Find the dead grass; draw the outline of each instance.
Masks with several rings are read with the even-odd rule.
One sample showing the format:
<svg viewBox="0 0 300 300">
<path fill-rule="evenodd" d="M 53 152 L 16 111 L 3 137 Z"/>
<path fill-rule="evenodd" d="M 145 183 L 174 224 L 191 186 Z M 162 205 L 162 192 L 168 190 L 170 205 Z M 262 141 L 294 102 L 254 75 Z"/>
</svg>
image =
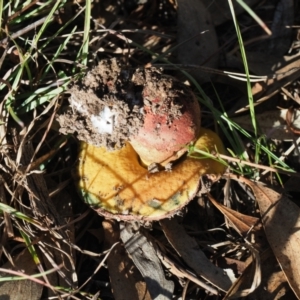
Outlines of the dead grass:
<svg viewBox="0 0 300 300">
<path fill-rule="evenodd" d="M 249 101 L 246 84 L 234 77 L 245 77 L 235 30 L 230 15 L 226 22 L 215 8 L 213 14 L 219 46 L 204 59 L 208 62 L 217 55 L 218 65 L 214 67 L 178 61 L 176 6 L 173 1 L 150 1 L 137 5 L 133 2 L 102 1 L 98 4 L 88 1 L 29 1 L 23 3 L 16 1 L 0 1 L 1 28 L 0 45 L 0 140 L 0 299 L 41 299 L 150 299 L 156 292 L 168 299 L 228 299 L 232 297 L 254 299 L 295 299 L 292 289 L 299 296 L 297 289 L 283 274 L 289 274 L 286 269 L 281 270 L 275 258 L 281 262 L 278 253 L 271 251 L 276 245 L 267 237 L 273 236 L 267 222 L 260 214 L 262 201 L 257 205 L 258 191 L 243 180 L 232 180 L 231 174 L 236 173 L 252 179 L 259 179 L 277 189 L 285 187 L 295 203 L 299 193 L 299 129 L 297 112 L 299 108 L 299 44 L 297 37 L 299 19 L 291 18 L 291 9 L 285 5 L 291 1 L 279 1 L 283 7 L 279 26 L 275 21 L 276 6 L 270 1 L 252 5 L 254 11 L 274 33 L 275 39 L 268 39 L 263 31 L 249 15 L 244 13 L 237 17 L 241 30 L 250 72 L 248 87 L 254 98 L 252 118 L 249 118 Z M 220 157 L 228 164 L 228 174 L 211 188 L 209 180 L 202 178 L 202 191 L 178 217 L 142 227 L 114 222 L 99 216 L 82 202 L 73 183 L 72 174 L 77 158 L 77 141 L 71 136 L 60 136 L 56 116 L 68 106 L 68 87 L 100 60 L 115 57 L 125 64 L 136 67 L 150 63 L 157 67 L 164 67 L 167 73 L 186 80 L 187 73 L 196 70 L 205 74 L 206 82 L 189 78 L 202 106 L 202 125 L 219 131 L 229 155 Z M 287 110 L 283 119 L 279 114 L 267 124 L 267 116 L 280 107 Z M 234 112 L 239 109 L 243 111 L 244 123 L 239 122 Z M 279 130 L 282 139 L 270 140 L 270 133 Z M 258 120 L 260 115 L 263 121 L 257 124 L 257 133 L 253 128 L 253 119 Z M 299 3 L 294 3 L 292 13 L 300 11 Z M 134 236 L 135 248 L 127 244 Z M 214 158 L 221 159 L 217 154 L 211 153 Z M 285 227 L 294 229 L 296 223 Z M 194 39 L 187 36 L 186 43 Z M 144 261 L 153 262 L 149 267 Z M 143 249 L 139 257 L 137 249 Z"/>
</svg>

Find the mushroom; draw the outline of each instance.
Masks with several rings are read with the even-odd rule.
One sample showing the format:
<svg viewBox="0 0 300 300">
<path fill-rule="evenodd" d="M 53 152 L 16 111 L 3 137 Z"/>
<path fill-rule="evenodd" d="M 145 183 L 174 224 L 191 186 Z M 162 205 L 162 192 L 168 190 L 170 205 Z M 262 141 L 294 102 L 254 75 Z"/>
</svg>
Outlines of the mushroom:
<svg viewBox="0 0 300 300">
<path fill-rule="evenodd" d="M 83 81 L 71 89 L 70 109 L 58 118 L 63 133 L 75 133 L 82 140 L 77 170 L 75 175 L 82 198 L 101 215 L 124 220 L 157 220 L 173 215 L 182 209 L 196 194 L 199 188 L 200 177 L 205 174 L 223 174 L 225 166 L 213 159 L 200 157 L 195 151 L 190 157 L 186 153 L 189 145 L 202 150 L 224 152 L 224 147 L 219 137 L 211 131 L 200 127 L 200 108 L 197 100 L 189 87 L 153 68 L 143 70 L 138 69 L 131 73 L 123 70 L 114 58 L 103 62 L 97 67 L 88 72 Z M 156 173 L 151 171 L 153 164 L 157 167 Z M 173 168 L 169 168 L 171 162 Z"/>
<path fill-rule="evenodd" d="M 96 147 L 86 143 L 82 143 L 79 158 L 79 165 L 77 171 L 80 192 L 85 202 L 89 204 L 101 215 L 107 216 L 112 218 L 126 220 L 158 220 L 166 217 L 171 216 L 181 210 L 196 194 L 199 188 L 200 176 L 207 174 L 214 174 L 218 175 L 224 173 L 224 166 L 217 161 L 207 158 L 196 159 L 197 152 L 193 153 L 193 157 L 184 157 L 174 164 L 170 172 L 163 170 L 153 173 L 149 172 L 139 161 L 139 156 L 128 141 L 125 146 L 118 150 L 114 151 L 109 151 L 104 147 Z M 225 152 L 222 143 L 218 136 L 210 130 L 201 128 L 199 138 L 195 144 L 195 148 L 206 151 L 214 151 Z"/>
</svg>

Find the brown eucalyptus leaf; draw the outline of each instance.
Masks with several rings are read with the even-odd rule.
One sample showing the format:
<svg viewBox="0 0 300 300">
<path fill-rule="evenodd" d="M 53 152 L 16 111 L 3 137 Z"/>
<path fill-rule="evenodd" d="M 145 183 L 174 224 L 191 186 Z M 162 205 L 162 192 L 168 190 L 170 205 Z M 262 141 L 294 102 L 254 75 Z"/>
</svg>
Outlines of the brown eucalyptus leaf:
<svg viewBox="0 0 300 300">
<path fill-rule="evenodd" d="M 146 232 L 139 228 L 138 224 L 126 222 L 128 223 L 121 224 L 121 231 L 120 235 L 126 249 L 133 261 L 135 265 L 141 273 L 147 285 L 148 290 L 152 298 L 156 300 L 167 300 L 171 299 L 173 294 L 174 288 L 174 283 L 171 281 L 166 279 L 165 274 L 160 261 L 155 250 L 154 244 L 150 236 L 148 236 Z"/>
<path fill-rule="evenodd" d="M 218 64 L 218 42 L 216 33 L 209 13 L 203 4 L 201 0 L 178 0 L 178 15 L 177 26 L 178 30 L 177 34 L 178 46 L 177 53 L 178 61 L 183 64 L 187 64 L 202 65 L 213 68 L 216 68 Z M 197 81 L 210 81 L 211 73 L 205 73 L 199 70 L 188 71 Z"/>
<path fill-rule="evenodd" d="M 286 196 L 258 183 L 255 183 L 245 178 L 240 177 L 238 180 L 248 185 L 252 189 L 258 203 L 266 236 L 276 258 L 285 274 L 290 286 L 298 298 L 300 298 L 300 256 L 298 255 L 300 246 L 300 208 Z"/>
<path fill-rule="evenodd" d="M 42 294 L 43 286 L 31 280 L 27 279 L 25 280 L 0 282 L 0 300 L 7 300 L 5 299 L 14 300 L 22 300 L 26 299 L 35 300 L 39 300 Z M 13 260 L 15 267 L 12 266 L 9 262 L 3 265 L 1 268 L 6 269 L 11 269 L 22 272 L 27 275 L 32 275 L 38 273 L 37 267 L 32 257 L 26 248 L 15 258 Z M 13 275 L 6 273 L 0 273 L 0 277 L 10 277 Z"/>
<path fill-rule="evenodd" d="M 146 300 L 151 300 L 151 298 L 145 282 L 143 278 L 129 257 L 123 245 L 119 242 L 113 249 L 107 259 L 108 270 L 109 272 L 112 289 L 114 297 L 117 300 L 127 299 Z M 105 240 L 105 244 L 107 248 L 111 247 L 116 243 L 120 241 L 120 232 L 119 225 L 116 221 L 112 220 L 104 220 L 102 223 L 104 230 Z"/>
<path fill-rule="evenodd" d="M 183 259 L 188 266 L 194 270 L 197 275 L 202 277 L 223 291 L 227 291 L 230 287 L 232 283 L 230 278 L 224 270 L 216 266 L 208 259 L 200 248 L 195 239 L 188 235 L 182 225 L 179 224 L 177 218 L 175 217 L 171 219 L 167 219 L 160 221 L 163 230 L 165 235 L 170 243 L 176 251 Z"/>
<path fill-rule="evenodd" d="M 258 288 L 252 293 L 248 297 L 249 300 L 263 299 L 264 300 L 280 300 L 284 299 L 293 300 L 297 299 L 289 286 L 288 282 L 275 257 L 270 248 L 270 251 L 266 251 L 261 254 L 261 262 L 262 282 Z"/>
<path fill-rule="evenodd" d="M 261 284 L 252 291 L 250 292 L 249 288 L 252 284 L 255 273 L 253 261 L 253 257 L 249 257 L 244 264 L 248 267 L 246 267 L 223 299 L 223 300 L 230 299 L 234 299 L 247 296 L 247 299 L 252 300 L 261 299 L 266 300 L 285 299 L 294 300 L 295 297 L 288 284 L 283 272 L 280 268 L 276 259 L 270 248 L 260 253 Z M 284 296 L 288 296 L 288 298 L 283 298 Z"/>
<path fill-rule="evenodd" d="M 237 232 L 244 236 L 248 233 L 251 228 L 257 224 L 259 220 L 258 218 L 246 215 L 243 214 L 233 210 L 219 203 L 209 194 L 207 195 L 209 199 L 212 202 L 216 208 L 220 210 L 223 214 L 229 221 L 233 227 L 237 230 Z"/>
</svg>

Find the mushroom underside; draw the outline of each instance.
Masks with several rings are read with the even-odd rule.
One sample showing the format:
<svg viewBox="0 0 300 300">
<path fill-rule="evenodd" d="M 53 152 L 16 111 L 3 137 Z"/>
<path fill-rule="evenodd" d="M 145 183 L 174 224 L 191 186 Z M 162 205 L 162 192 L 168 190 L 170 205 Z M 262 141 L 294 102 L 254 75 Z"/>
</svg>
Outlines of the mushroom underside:
<svg viewBox="0 0 300 300">
<path fill-rule="evenodd" d="M 205 174 L 220 174 L 224 172 L 225 168 L 221 163 L 215 160 L 201 157 L 195 152 L 191 158 L 189 156 L 182 158 L 173 166 L 171 171 L 161 171 L 154 173 L 149 172 L 140 162 L 137 154 L 129 142 L 123 148 L 113 151 L 108 151 L 103 147 L 98 148 L 92 145 L 86 143 L 82 143 L 77 171 L 79 190 L 85 202 L 92 206 L 100 215 L 104 215 L 115 219 L 132 220 L 140 219 L 143 220 L 158 220 L 173 215 L 190 201 L 196 194 L 199 188 L 200 177 Z M 201 129 L 200 137 L 195 144 L 195 148 L 210 152 L 216 150 L 220 153 L 224 152 L 223 144 L 216 134 L 209 130 Z"/>
</svg>

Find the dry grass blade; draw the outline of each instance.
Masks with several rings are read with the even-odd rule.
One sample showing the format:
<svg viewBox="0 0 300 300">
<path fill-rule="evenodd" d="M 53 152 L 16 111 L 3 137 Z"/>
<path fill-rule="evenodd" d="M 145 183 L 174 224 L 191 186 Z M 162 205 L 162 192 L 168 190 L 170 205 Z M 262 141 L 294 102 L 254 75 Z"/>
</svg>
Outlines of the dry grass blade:
<svg viewBox="0 0 300 300">
<path fill-rule="evenodd" d="M 72 243 L 74 240 L 74 228 L 68 225 L 62 216 L 65 214 L 71 214 L 70 198 L 66 195 L 60 199 L 50 199 L 48 187 L 43 174 L 35 170 L 30 173 L 26 168 L 22 170 L 19 168 L 14 177 L 15 183 L 18 187 L 20 191 L 28 191 L 31 210 L 36 219 L 45 225 L 45 230 L 49 231 L 50 235 L 38 238 L 33 230 L 28 234 L 39 241 L 37 243 L 39 250 L 39 256 L 43 263 L 48 269 L 55 268 L 57 272 L 44 277 L 45 281 L 50 285 L 55 286 L 59 285 L 66 286 L 73 288 L 77 286 L 77 278 L 75 270 L 74 254 L 68 242 L 62 244 L 62 240 L 58 241 L 55 239 L 63 239 Z M 20 150 L 21 155 L 20 158 L 22 166 L 29 166 L 35 153 L 31 142 L 22 140 Z M 14 138 L 16 148 L 19 148 L 19 136 L 16 134 Z M 53 290 L 49 290 L 49 295 L 57 295 L 57 291 Z M 38 268 L 42 273 L 43 267 L 41 264 L 36 262 Z M 57 231 L 53 230 L 53 226 L 61 227 Z M 48 186 L 52 182 L 48 180 Z M 64 266 L 58 269 L 58 265 Z M 61 211 L 64 206 L 64 212 Z M 26 229 L 22 229 L 26 232 Z"/>
<path fill-rule="evenodd" d="M 244 244 L 240 246 L 247 247 L 249 251 L 250 249 L 251 256 L 248 260 L 248 266 L 242 274 L 233 284 L 227 292 L 223 300 L 234 299 L 247 296 L 251 293 L 256 290 L 256 288 L 260 285 L 261 281 L 261 272 L 260 257 L 258 252 L 255 248 L 248 244 Z"/>
<path fill-rule="evenodd" d="M 3 234 L 2 239 L 5 238 L 12 238 L 14 235 L 12 222 L 10 218 L 8 213 L 4 212 L 4 220 L 6 227 L 5 234 Z M 1 175 L 0 180 L 0 197 L 1 201 L 5 204 L 7 204 L 5 190 L 4 191 L 3 179 Z M 0 251 L 0 257 L 1 255 L 1 249 Z M 1 241 L 0 243 L 1 245 Z"/>
<path fill-rule="evenodd" d="M 49 227 L 53 224 L 60 224 L 64 223 L 55 219 L 60 217 L 59 216 L 56 209 L 50 200 L 47 186 L 42 174 L 17 174 L 21 177 L 16 176 L 16 180 L 20 185 L 24 185 L 24 187 L 28 190 L 32 208 L 34 213 L 38 219 L 44 219 Z M 22 151 L 22 156 L 21 163 L 26 166 L 30 164 L 34 151 L 31 143 L 24 144 Z M 24 182 L 25 177 L 26 181 Z"/>
<path fill-rule="evenodd" d="M 299 53 L 288 60 L 284 62 L 285 66 L 277 70 L 275 74 L 270 78 L 269 78 L 263 83 L 258 83 L 253 86 L 252 91 L 253 95 L 256 99 L 255 106 L 269 99 L 273 96 L 282 91 L 281 89 L 289 85 L 299 78 L 300 71 L 299 70 L 300 64 Z M 246 111 L 250 108 L 248 106 L 238 110 L 237 113 Z"/>
<path fill-rule="evenodd" d="M 273 251 L 282 269 L 285 274 L 290 285 L 297 297 L 300 298 L 300 258 L 298 254 L 300 246 L 300 234 L 299 230 L 300 224 L 300 211 L 299 207 L 284 195 L 280 194 L 269 188 L 258 183 L 255 183 L 245 178 L 232 176 L 231 178 L 247 184 L 252 189 L 258 203 L 266 236 Z"/>
</svg>

